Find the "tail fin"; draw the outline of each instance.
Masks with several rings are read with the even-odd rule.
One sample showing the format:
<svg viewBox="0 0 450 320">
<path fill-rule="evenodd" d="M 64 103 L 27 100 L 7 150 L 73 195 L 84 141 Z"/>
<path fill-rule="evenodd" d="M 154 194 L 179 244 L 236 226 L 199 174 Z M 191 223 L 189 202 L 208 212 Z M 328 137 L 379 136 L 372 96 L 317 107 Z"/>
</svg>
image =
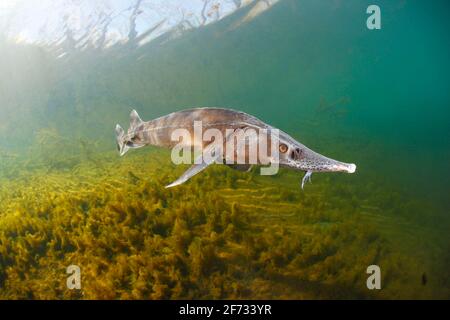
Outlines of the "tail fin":
<svg viewBox="0 0 450 320">
<path fill-rule="evenodd" d="M 119 152 L 121 156 L 125 154 L 130 148 L 138 148 L 143 146 L 146 144 L 141 144 L 129 138 L 134 136 L 134 134 L 132 134 L 140 124 L 144 123 L 143 122 L 136 111 L 137 110 L 132 110 L 130 114 L 130 125 L 128 131 L 128 138 L 125 140 L 125 133 L 123 128 L 118 124 L 117 124 L 115 129 L 117 146 Z"/>
<path fill-rule="evenodd" d="M 139 125 L 143 123 L 142 119 L 139 116 L 136 110 L 133 109 L 130 114 L 130 123 L 129 132 L 131 132 L 135 130 Z"/>
<path fill-rule="evenodd" d="M 118 124 L 117 124 L 115 128 L 116 137 L 117 147 L 119 152 L 121 156 L 127 152 L 128 150 L 128 146 L 125 144 L 124 139 L 124 131 L 122 127 Z"/>
</svg>

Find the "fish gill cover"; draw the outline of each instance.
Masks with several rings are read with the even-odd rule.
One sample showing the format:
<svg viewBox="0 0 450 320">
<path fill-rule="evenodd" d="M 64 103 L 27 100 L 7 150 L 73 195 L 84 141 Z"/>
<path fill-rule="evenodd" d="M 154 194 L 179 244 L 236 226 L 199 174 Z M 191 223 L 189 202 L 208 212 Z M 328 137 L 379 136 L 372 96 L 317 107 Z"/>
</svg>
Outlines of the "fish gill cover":
<svg viewBox="0 0 450 320">
<path fill-rule="evenodd" d="M 449 205 L 449 62 L 450 45 L 444 36 L 449 22 L 445 19 L 446 1 L 435 1 L 430 7 L 419 1 L 399 2 L 378 1 L 383 11 L 383 29 L 376 34 L 365 27 L 366 1 L 144 1 L 13 1 L 0 4 L 0 136 L 0 297 L 4 299 L 118 299 L 235 298 L 321 299 L 326 298 L 448 298 L 450 294 Z M 352 176 L 315 175 L 305 191 L 300 190 L 298 173 L 282 170 L 275 176 L 259 176 L 255 169 L 248 173 L 214 165 L 177 188 L 164 189 L 187 168 L 170 164 L 170 152 L 151 147 L 119 157 L 115 148 L 113 129 L 116 123 L 127 123 L 130 110 L 136 108 L 145 120 L 194 106 L 220 106 L 241 109 L 288 132 L 292 136 L 326 154 L 357 163 L 358 171 Z M 382 272 L 382 290 L 367 290 L 367 266 L 379 265 Z M 66 285 L 68 265 L 81 266 L 82 290 L 69 290 Z"/>
</svg>

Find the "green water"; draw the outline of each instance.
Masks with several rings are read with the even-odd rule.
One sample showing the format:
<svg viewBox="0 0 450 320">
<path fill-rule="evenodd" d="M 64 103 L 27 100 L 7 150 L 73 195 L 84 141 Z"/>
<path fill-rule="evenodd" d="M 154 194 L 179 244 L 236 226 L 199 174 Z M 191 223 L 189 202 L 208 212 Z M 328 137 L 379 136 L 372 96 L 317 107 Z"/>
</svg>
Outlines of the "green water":
<svg viewBox="0 0 450 320">
<path fill-rule="evenodd" d="M 368 1 L 302 1 L 284 0 L 255 20 L 236 29 L 231 26 L 246 13 L 239 12 L 213 25 L 186 32 L 182 37 L 169 41 L 157 40 L 139 48 L 117 45 L 109 49 L 72 52 L 60 60 L 39 46 L 15 44 L 0 38 L 0 167 L 1 195 L 0 227 L 3 250 L 0 259 L 0 296 L 6 298 L 84 298 L 79 295 L 66 292 L 51 280 L 73 258 L 103 282 L 87 285 L 83 296 L 89 298 L 244 298 L 249 296 L 270 298 L 450 298 L 450 193 L 450 42 L 448 36 L 450 7 L 446 1 L 376 1 L 382 11 L 382 30 L 367 30 L 366 25 Z M 116 153 L 113 131 L 116 122 L 127 127 L 129 111 L 134 107 L 145 120 L 193 106 L 221 106 L 245 111 L 290 134 L 304 144 L 328 157 L 358 164 L 356 174 L 313 174 L 313 183 L 300 190 L 301 173 L 284 170 L 276 177 L 260 177 L 253 172 L 249 181 L 245 174 L 214 168 L 192 180 L 192 193 L 176 190 L 168 196 L 162 186 L 184 171 L 171 165 L 169 154 L 154 148 L 133 151 L 120 159 Z M 178 213 L 198 215 L 199 208 L 172 209 L 170 202 L 189 201 L 204 208 L 204 215 L 213 215 L 215 201 L 232 211 L 238 204 L 249 217 L 230 239 L 223 229 L 224 241 L 216 244 L 219 249 L 202 244 L 211 235 L 200 233 L 188 241 L 189 250 L 180 254 L 188 267 L 183 276 L 191 279 L 189 283 L 162 280 L 154 275 L 139 285 L 147 289 L 135 295 L 136 269 L 121 269 L 127 282 L 112 281 L 81 246 L 49 246 L 52 238 L 64 238 L 53 223 L 40 225 L 69 214 L 71 197 L 90 204 L 96 201 L 95 210 L 84 209 L 87 218 L 112 212 L 110 200 L 147 207 L 162 202 L 162 211 L 177 226 Z M 245 233 L 254 232 L 253 245 L 268 228 L 275 228 L 274 238 L 262 242 L 257 255 L 249 248 L 247 258 L 227 260 L 228 248 L 246 243 Z M 153 264 L 162 254 L 140 245 L 127 250 L 125 243 L 124 251 L 108 253 L 109 259 L 120 266 L 119 255 L 144 256 Z M 383 275 L 382 289 L 374 293 L 365 287 L 366 269 L 369 264 L 379 264 Z M 214 251 L 209 267 L 214 273 L 195 273 L 196 247 L 203 257 Z M 38 250 L 22 242 L 21 238 L 38 234 L 44 234 Z M 155 238 L 138 219 L 133 226 L 142 234 L 141 242 Z M 128 199 L 141 194 L 147 185 L 160 197 Z M 13 226 L 23 212 L 32 221 L 22 229 Z M 28 252 L 23 261 L 14 260 L 15 250 Z M 203 181 L 217 188 L 213 198 Z M 259 196 L 267 201 L 267 208 L 257 207 Z M 110 222 L 99 219 L 98 229 L 105 228 Z M 216 285 L 200 285 L 208 279 L 217 279 Z M 103 193 L 98 199 L 91 195 L 101 189 Z M 302 250 L 295 249 L 296 242 L 303 243 Z M 164 240 L 173 234 L 162 232 Z M 88 183 L 100 186 L 89 190 Z M 199 221 L 195 230 L 204 230 Z M 99 244 L 92 240 L 92 251 Z M 254 266 L 247 259 L 260 262 Z M 80 218 L 79 225 L 88 223 Z"/>
</svg>

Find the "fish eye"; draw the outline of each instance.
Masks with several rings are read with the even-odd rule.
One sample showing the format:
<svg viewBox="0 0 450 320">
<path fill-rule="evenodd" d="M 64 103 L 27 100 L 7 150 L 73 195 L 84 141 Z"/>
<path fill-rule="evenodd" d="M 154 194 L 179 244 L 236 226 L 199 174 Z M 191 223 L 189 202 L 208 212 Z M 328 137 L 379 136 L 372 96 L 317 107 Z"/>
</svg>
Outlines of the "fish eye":
<svg viewBox="0 0 450 320">
<path fill-rule="evenodd" d="M 288 146 L 285 144 L 280 144 L 279 149 L 280 152 L 282 153 L 286 153 L 288 150 Z"/>
</svg>

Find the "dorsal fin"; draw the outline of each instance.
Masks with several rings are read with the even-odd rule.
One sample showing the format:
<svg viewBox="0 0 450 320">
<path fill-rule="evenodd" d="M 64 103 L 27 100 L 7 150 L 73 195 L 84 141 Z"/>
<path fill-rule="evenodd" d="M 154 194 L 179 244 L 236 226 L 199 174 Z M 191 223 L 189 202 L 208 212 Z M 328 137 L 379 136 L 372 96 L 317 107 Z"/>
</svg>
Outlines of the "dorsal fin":
<svg viewBox="0 0 450 320">
<path fill-rule="evenodd" d="M 137 127 L 143 122 L 136 111 L 136 110 L 133 109 L 130 114 L 130 130 L 133 130 Z"/>
</svg>

